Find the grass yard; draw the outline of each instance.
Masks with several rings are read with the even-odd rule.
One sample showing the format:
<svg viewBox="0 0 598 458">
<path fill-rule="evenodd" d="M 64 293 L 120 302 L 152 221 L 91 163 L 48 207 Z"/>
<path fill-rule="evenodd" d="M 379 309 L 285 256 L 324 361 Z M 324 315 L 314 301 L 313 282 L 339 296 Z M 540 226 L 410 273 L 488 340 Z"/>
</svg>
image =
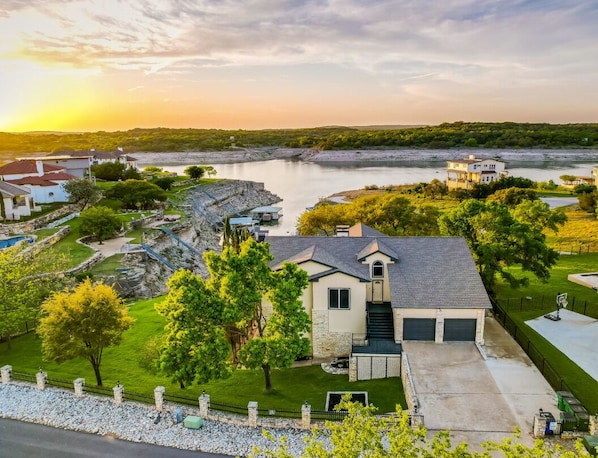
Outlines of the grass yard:
<svg viewBox="0 0 598 458">
<path fill-rule="evenodd" d="M 90 258 L 94 253 L 93 249 L 77 242 L 77 241 L 81 236 L 79 233 L 79 227 L 80 223 L 79 218 L 74 218 L 64 225 L 70 225 L 71 231 L 68 235 L 52 246 L 48 250 L 48 257 L 66 257 L 68 264 L 66 269 L 75 267 L 84 261 Z"/>
<path fill-rule="evenodd" d="M 590 412 L 598 412 L 598 381 L 595 380 L 543 337 L 526 325 L 525 321 L 536 318 L 556 309 L 556 295 L 560 292 L 568 292 L 568 309 L 580 312 L 585 311 L 587 315 L 598 318 L 598 296 L 594 290 L 568 281 L 567 274 L 596 271 L 598 264 L 598 252 L 578 255 L 561 255 L 557 265 L 551 270 L 551 278 L 548 283 L 543 283 L 530 275 L 530 286 L 517 290 L 513 290 L 504 284 L 499 285 L 498 292 L 498 298 L 501 305 L 507 310 L 509 315 L 518 325 L 521 330 L 566 383 L 571 387 L 576 396 Z M 519 274 L 521 269 L 511 269 Z"/>
<path fill-rule="evenodd" d="M 397 404 L 405 405 L 403 389 L 399 378 L 349 383 L 347 375 L 333 375 L 325 373 L 319 365 L 272 371 L 273 392 L 269 394 L 264 392 L 264 379 L 261 371 L 237 370 L 231 378 L 182 389 L 164 377 L 144 368 L 149 366 L 146 344 L 161 335 L 165 321 L 154 311 L 154 304 L 163 298 L 157 298 L 134 303 L 129 312 L 136 320 L 133 328 L 126 333 L 121 346 L 104 350 L 101 370 L 104 387 L 113 387 L 118 380 L 125 387 L 125 391 L 143 393 L 152 396 L 155 386 L 165 386 L 167 394 L 197 398 L 204 389 L 210 396 L 213 403 L 227 404 L 246 408 L 248 401 L 258 401 L 260 409 L 298 410 L 307 399 L 315 410 L 324 410 L 327 391 L 367 391 L 370 402 L 378 407 L 381 412 L 393 412 Z M 79 377 L 86 378 L 86 385 L 95 385 L 95 379 L 90 363 L 80 358 L 59 364 L 43 361 L 41 353 L 41 340 L 31 333 L 12 340 L 12 349 L 7 348 L 6 343 L 0 344 L 0 366 L 7 364 L 12 365 L 15 372 L 36 373 L 41 366 L 50 378 L 73 380 Z"/>
</svg>

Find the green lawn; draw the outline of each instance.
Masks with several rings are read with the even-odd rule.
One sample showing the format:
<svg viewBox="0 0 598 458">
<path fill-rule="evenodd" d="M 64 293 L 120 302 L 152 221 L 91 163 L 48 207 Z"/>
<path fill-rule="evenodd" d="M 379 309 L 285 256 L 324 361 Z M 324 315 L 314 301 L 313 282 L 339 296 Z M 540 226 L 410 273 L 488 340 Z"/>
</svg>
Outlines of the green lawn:
<svg viewBox="0 0 598 458">
<path fill-rule="evenodd" d="M 71 232 L 65 237 L 48 249 L 48 256 L 53 257 L 65 256 L 68 262 L 67 269 L 75 267 L 84 261 L 90 258 L 94 253 L 93 249 L 75 241 L 82 236 L 79 233 L 79 218 L 75 218 L 64 224 L 71 226 Z"/>
<path fill-rule="evenodd" d="M 562 255 L 557 264 L 551 271 L 551 278 L 548 283 L 542 283 L 530 275 L 530 286 L 516 290 L 512 290 L 502 283 L 498 289 L 498 299 L 502 306 L 507 308 L 509 315 L 518 325 L 520 329 L 567 384 L 578 398 L 590 412 L 598 412 L 598 381 L 595 380 L 549 342 L 525 324 L 525 321 L 536 318 L 556 309 L 555 301 L 557 293 L 568 292 L 568 308 L 580 312 L 585 311 L 587 315 L 598 318 L 598 296 L 594 290 L 568 281 L 567 274 L 595 271 L 598 264 L 598 253 L 577 255 Z M 517 268 L 517 274 L 522 271 Z"/>
<path fill-rule="evenodd" d="M 165 378 L 142 367 L 147 359 L 146 343 L 163 332 L 164 320 L 154 311 L 154 304 L 163 298 L 157 298 L 134 303 L 129 312 L 136 320 L 135 325 L 125 335 L 120 347 L 105 349 L 101 371 L 105 387 L 113 387 L 118 380 L 129 391 L 153 395 L 153 389 L 157 386 L 165 386 L 167 394 L 187 396 L 197 398 L 204 389 L 211 397 L 212 402 L 237 406 L 245 408 L 249 401 L 258 401 L 260 409 L 298 410 L 305 400 L 309 401 L 314 410 L 324 410 L 327 391 L 367 391 L 370 402 L 378 407 L 381 412 L 393 412 L 397 403 L 405 407 L 403 388 L 399 378 L 350 383 L 347 376 L 326 374 L 319 366 L 313 366 L 272 371 L 273 392 L 269 394 L 264 391 L 264 379 L 261 371 L 238 370 L 231 378 L 182 389 Z M 12 349 L 7 348 L 6 343 L 0 344 L 0 366 L 10 364 L 16 372 L 36 373 L 41 367 L 48 372 L 49 378 L 71 380 L 84 376 L 87 385 L 95 385 L 95 378 L 90 364 L 84 360 L 73 360 L 59 364 L 43 361 L 41 353 L 41 341 L 32 333 L 12 340 Z"/>
</svg>

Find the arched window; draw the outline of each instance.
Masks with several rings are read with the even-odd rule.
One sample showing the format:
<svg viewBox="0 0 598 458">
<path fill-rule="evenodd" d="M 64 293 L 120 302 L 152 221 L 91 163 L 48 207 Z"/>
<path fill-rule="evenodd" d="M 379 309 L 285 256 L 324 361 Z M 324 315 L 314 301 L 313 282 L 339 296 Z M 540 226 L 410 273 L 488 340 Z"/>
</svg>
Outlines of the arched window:
<svg viewBox="0 0 598 458">
<path fill-rule="evenodd" d="M 375 261 L 372 266 L 372 277 L 375 278 L 383 278 L 384 276 L 384 264 L 380 261 Z"/>
</svg>

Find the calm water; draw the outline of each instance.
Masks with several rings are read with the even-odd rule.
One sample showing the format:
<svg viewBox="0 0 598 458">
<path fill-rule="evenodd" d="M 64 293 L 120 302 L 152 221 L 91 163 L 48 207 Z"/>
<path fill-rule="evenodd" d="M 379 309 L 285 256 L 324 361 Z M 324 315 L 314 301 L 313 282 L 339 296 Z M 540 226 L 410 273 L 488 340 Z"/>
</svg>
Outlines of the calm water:
<svg viewBox="0 0 598 458">
<path fill-rule="evenodd" d="M 306 208 L 315 204 L 321 198 L 346 190 L 360 189 L 373 184 L 380 186 L 429 182 L 434 179 L 444 180 L 446 176 L 446 161 L 431 162 L 343 163 L 330 163 L 324 164 L 287 160 L 271 160 L 271 161 L 224 164 L 215 164 L 214 168 L 218 171 L 216 177 L 263 182 L 268 190 L 281 197 L 282 202 L 276 205 L 283 207 L 283 217 L 279 224 L 268 228 L 271 234 L 282 235 L 295 233 L 296 220 Z M 510 161 L 509 166 L 509 175 L 528 178 L 537 181 L 547 181 L 551 179 L 559 183 L 559 176 L 566 174 L 589 176 L 596 162 L 573 163 L 569 162 L 523 162 L 517 163 Z M 182 174 L 188 165 L 160 165 L 166 170 Z"/>
</svg>

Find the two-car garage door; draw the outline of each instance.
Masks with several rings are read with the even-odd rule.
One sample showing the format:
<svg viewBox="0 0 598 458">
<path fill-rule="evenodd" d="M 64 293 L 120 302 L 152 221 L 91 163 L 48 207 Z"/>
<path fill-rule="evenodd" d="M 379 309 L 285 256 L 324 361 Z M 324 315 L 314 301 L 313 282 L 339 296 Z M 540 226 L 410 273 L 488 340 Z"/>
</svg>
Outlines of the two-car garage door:
<svg viewBox="0 0 598 458">
<path fill-rule="evenodd" d="M 436 319 L 430 318 L 405 318 L 403 325 L 403 339 L 408 340 L 431 341 L 435 341 L 436 325 Z M 475 341 L 476 329 L 476 319 L 444 319 L 444 341 Z"/>
</svg>

